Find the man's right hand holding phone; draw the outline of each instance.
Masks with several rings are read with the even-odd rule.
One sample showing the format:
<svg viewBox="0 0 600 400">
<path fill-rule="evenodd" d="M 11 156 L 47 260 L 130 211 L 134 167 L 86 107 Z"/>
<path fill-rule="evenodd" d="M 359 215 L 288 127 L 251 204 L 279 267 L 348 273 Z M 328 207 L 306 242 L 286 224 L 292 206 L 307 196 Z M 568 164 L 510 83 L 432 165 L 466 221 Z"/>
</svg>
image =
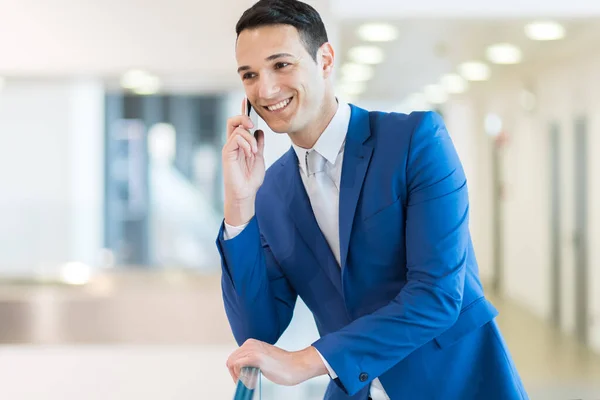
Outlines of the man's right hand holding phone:
<svg viewBox="0 0 600 400">
<path fill-rule="evenodd" d="M 224 178 L 225 195 L 224 214 L 226 223 L 233 226 L 240 226 L 246 224 L 253 217 L 255 212 L 254 205 L 257 192 L 264 180 L 265 174 L 264 149 L 264 134 L 263 130 L 257 130 L 253 136 L 249 131 L 256 128 L 246 112 L 246 98 L 242 105 L 242 114 L 228 119 L 227 124 L 227 141 L 222 150 L 222 158 Z"/>
</svg>

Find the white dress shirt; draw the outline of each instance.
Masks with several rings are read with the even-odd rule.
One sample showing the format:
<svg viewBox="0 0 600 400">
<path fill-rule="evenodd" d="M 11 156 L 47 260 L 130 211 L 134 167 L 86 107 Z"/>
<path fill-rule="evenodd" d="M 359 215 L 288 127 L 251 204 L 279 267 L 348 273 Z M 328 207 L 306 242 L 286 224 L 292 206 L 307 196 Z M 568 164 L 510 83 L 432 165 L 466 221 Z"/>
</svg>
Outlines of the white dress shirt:
<svg viewBox="0 0 600 400">
<path fill-rule="evenodd" d="M 339 191 L 341 178 L 345 140 L 351 116 L 351 110 L 349 105 L 345 103 L 340 103 L 335 115 L 317 141 L 312 149 L 305 149 L 292 144 L 298 158 L 302 181 L 306 190 L 318 224 L 326 239 L 336 259 L 340 266 L 339 227 Z M 326 160 L 322 173 L 309 176 L 308 156 L 313 150 Z M 372 383 L 370 394 L 373 400 L 390 400 L 377 377 Z M 243 231 L 247 224 L 235 227 L 225 223 L 224 237 L 225 241 L 233 238 Z M 337 375 L 321 354 L 317 351 L 321 357 L 332 379 L 336 379 Z M 332 213 L 324 211 L 331 209 Z"/>
</svg>

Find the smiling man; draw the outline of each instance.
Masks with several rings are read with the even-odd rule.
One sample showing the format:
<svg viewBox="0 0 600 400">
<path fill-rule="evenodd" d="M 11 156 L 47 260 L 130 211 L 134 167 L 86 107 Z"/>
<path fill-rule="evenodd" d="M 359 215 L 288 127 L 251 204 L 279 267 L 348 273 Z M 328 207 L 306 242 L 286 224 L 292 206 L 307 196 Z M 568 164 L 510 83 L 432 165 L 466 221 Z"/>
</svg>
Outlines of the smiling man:
<svg viewBox="0 0 600 400">
<path fill-rule="evenodd" d="M 249 133 L 253 123 L 243 114 L 227 120 L 227 140 L 222 152 L 225 192 L 224 221 L 216 241 L 222 260 L 222 286 L 225 309 L 239 347 L 226 362 L 234 381 L 244 366 L 257 366 L 268 379 L 282 385 L 295 385 L 316 376 L 328 374 L 332 378 L 325 399 L 420 399 L 501 400 L 528 398 L 496 323 L 497 311 L 484 296 L 468 225 L 469 205 L 465 173 L 442 119 L 432 111 L 406 114 L 372 112 L 338 101 L 333 90 L 332 77 L 335 55 L 320 17 L 312 7 L 295 0 L 261 0 L 245 12 L 237 24 L 236 56 L 239 74 L 251 104 L 273 131 L 290 136 L 293 147 L 265 172 L 263 132 Z M 314 314 L 320 338 L 306 349 L 290 353 L 273 345 L 289 325 L 299 295 Z"/>
</svg>

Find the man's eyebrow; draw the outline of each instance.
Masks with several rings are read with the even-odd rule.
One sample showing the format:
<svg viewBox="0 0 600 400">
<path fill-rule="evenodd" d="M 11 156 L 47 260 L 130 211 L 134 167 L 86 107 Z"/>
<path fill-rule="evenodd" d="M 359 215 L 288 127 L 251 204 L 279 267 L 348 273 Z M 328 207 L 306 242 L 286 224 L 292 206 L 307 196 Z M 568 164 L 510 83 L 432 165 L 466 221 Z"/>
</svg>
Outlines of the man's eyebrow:
<svg viewBox="0 0 600 400">
<path fill-rule="evenodd" d="M 265 61 L 271 61 L 279 58 L 286 57 L 293 57 L 291 54 L 287 53 L 278 53 L 271 55 L 266 58 Z M 244 66 L 240 66 L 237 70 L 238 73 L 252 69 L 251 68 L 251 67 L 246 65 Z"/>
<path fill-rule="evenodd" d="M 293 57 L 291 54 L 287 53 L 278 53 L 270 56 L 265 59 L 266 61 L 270 61 L 274 60 L 278 58 L 287 57 Z"/>
</svg>

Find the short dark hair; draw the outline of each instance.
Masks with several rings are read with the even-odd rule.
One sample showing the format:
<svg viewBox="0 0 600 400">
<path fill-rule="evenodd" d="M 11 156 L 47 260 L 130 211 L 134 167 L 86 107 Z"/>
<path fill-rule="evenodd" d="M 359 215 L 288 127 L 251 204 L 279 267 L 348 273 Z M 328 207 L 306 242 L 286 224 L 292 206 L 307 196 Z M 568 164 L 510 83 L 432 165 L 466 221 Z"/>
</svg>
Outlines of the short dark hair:
<svg viewBox="0 0 600 400">
<path fill-rule="evenodd" d="M 316 61 L 318 49 L 325 43 L 328 42 L 327 32 L 319 14 L 314 8 L 307 4 L 297 0 L 260 0 L 243 13 L 236 25 L 236 32 L 238 37 L 243 30 L 256 28 L 264 26 L 281 24 L 294 26 L 298 31 L 304 46 L 313 59 Z"/>
</svg>

